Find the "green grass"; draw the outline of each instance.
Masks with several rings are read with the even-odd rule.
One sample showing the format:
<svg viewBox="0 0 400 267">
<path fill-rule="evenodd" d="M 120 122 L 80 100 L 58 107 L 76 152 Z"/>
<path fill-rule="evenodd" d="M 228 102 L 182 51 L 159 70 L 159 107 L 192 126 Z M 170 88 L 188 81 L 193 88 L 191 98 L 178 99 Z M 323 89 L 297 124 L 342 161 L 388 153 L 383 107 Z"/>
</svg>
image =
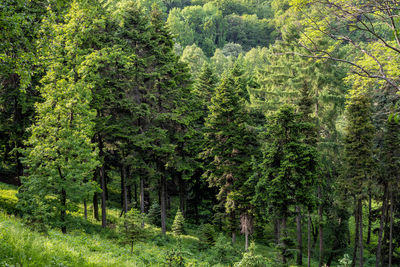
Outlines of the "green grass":
<svg viewBox="0 0 400 267">
<path fill-rule="evenodd" d="M 181 252 L 185 259 L 185 266 L 231 266 L 231 263 L 219 263 L 216 254 L 216 248 L 205 250 L 199 250 L 197 233 L 199 226 L 191 225 L 186 225 L 186 234 L 179 239 L 170 232 L 163 238 L 160 234 L 160 229 L 146 224 L 143 234 L 134 242 L 133 253 L 131 253 L 129 244 L 125 244 L 120 241 L 115 225 L 118 224 L 120 211 L 116 208 L 107 210 L 107 218 L 110 224 L 108 229 L 102 229 L 100 223 L 92 218 L 90 204 L 88 213 L 90 218 L 86 221 L 83 217 L 83 204 L 78 211 L 72 214 L 77 223 L 74 227 L 70 227 L 68 234 L 62 234 L 59 229 L 50 229 L 46 234 L 37 232 L 29 227 L 19 218 L 9 214 L 15 210 L 17 187 L 0 183 L 0 266 L 140 266 L 165 266 L 167 253 L 178 247 L 178 243 L 181 242 Z M 261 254 L 271 262 L 270 266 L 280 266 L 275 261 L 277 257 L 277 251 L 269 246 L 257 244 L 257 254 Z M 238 236 L 236 244 L 228 257 L 232 263 L 240 260 L 243 251 L 244 241 L 242 236 Z M 313 260 L 312 266 L 318 266 Z"/>
</svg>

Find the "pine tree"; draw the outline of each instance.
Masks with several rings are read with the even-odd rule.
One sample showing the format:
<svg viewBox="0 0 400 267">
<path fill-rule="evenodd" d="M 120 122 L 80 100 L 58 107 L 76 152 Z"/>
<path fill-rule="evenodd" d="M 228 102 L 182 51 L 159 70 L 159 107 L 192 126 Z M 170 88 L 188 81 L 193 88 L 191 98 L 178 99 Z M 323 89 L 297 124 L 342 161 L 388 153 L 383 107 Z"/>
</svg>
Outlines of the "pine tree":
<svg viewBox="0 0 400 267">
<path fill-rule="evenodd" d="M 177 235 L 180 235 L 185 233 L 184 225 L 185 221 L 181 211 L 178 209 L 173 222 L 172 229 L 173 233 Z"/>
<path fill-rule="evenodd" d="M 161 214 L 160 205 L 156 202 L 154 202 L 150 207 L 149 212 L 148 210 L 147 218 L 150 224 L 156 225 L 157 226 L 161 226 Z"/>
<path fill-rule="evenodd" d="M 356 87 L 351 91 L 346 108 L 346 116 L 347 124 L 345 130 L 345 139 L 344 145 L 345 151 L 343 175 L 343 186 L 355 198 L 355 207 L 354 205 L 356 224 L 356 239 L 359 243 L 354 245 L 359 248 L 360 261 L 360 266 L 363 266 L 363 231 L 362 208 L 362 202 L 366 196 L 366 190 L 370 185 L 370 174 L 373 168 L 372 147 L 372 142 L 374 134 L 374 129 L 371 118 L 371 100 L 368 92 L 364 87 Z"/>
</svg>

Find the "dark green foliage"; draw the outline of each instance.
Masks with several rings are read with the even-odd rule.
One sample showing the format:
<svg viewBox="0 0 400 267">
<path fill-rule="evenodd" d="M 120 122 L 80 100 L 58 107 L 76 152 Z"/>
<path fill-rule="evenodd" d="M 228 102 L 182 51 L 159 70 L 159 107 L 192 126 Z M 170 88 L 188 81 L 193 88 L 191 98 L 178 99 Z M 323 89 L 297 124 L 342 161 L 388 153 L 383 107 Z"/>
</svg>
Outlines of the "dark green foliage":
<svg viewBox="0 0 400 267">
<path fill-rule="evenodd" d="M 185 259 L 183 256 L 182 249 L 182 245 L 181 240 L 179 237 L 177 247 L 171 250 L 166 253 L 166 259 L 165 257 L 166 262 L 166 266 L 177 267 L 184 267 L 185 265 Z"/>
<path fill-rule="evenodd" d="M 142 216 L 139 211 L 135 209 L 131 209 L 125 214 L 120 223 L 119 228 L 120 236 L 123 242 L 125 242 L 129 244 L 131 244 L 131 253 L 133 253 L 133 242 L 139 238 L 141 233 L 143 230 L 141 227 L 141 220 L 142 222 L 141 216 Z"/>
<path fill-rule="evenodd" d="M 185 233 L 185 229 L 184 224 L 185 224 L 185 220 L 180 209 L 178 209 L 175 216 L 171 229 L 174 234 L 179 235 L 180 235 Z"/>
<path fill-rule="evenodd" d="M 147 215 L 147 219 L 149 223 L 160 227 L 161 225 L 161 215 L 160 204 L 159 206 L 158 202 L 154 202 L 150 207 L 150 208 Z"/>
<path fill-rule="evenodd" d="M 200 226 L 199 233 L 199 245 L 200 249 L 207 249 L 211 247 L 215 244 L 215 238 L 216 234 L 214 226 L 210 224 L 204 224 Z"/>
<path fill-rule="evenodd" d="M 370 175 L 373 167 L 372 145 L 374 130 L 371 118 L 371 100 L 368 91 L 363 88 L 356 88 L 351 91 L 346 108 L 346 115 L 347 121 L 344 144 L 345 152 L 345 163 L 343 171 L 343 184 L 346 189 L 358 198 L 364 198 L 366 195 L 366 190 L 368 187 Z"/>
</svg>

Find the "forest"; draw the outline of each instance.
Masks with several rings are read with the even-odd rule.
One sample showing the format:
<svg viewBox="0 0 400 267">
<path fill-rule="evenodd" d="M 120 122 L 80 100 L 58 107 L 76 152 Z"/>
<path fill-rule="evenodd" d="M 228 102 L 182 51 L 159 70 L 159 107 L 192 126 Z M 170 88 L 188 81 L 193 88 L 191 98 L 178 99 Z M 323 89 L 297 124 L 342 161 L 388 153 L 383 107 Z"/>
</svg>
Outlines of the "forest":
<svg viewBox="0 0 400 267">
<path fill-rule="evenodd" d="M 261 267 L 300 266 L 337 267 L 400 266 L 400 2 L 396 0 L 2 0 L 0 6 L 0 266 L 224 266 Z"/>
</svg>

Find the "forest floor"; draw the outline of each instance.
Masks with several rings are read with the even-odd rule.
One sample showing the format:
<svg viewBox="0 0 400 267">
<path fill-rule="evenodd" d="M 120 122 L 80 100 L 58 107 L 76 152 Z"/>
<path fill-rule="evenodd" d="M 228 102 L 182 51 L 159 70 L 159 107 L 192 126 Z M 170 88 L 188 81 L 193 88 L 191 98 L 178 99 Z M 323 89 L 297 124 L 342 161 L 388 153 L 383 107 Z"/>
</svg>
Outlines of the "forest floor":
<svg viewBox="0 0 400 267">
<path fill-rule="evenodd" d="M 116 209 L 108 209 L 107 218 L 110 226 L 106 229 L 101 228 L 100 222 L 93 219 L 83 220 L 83 206 L 74 215 L 76 221 L 75 228 L 70 227 L 68 234 L 62 234 L 59 229 L 49 229 L 45 232 L 40 232 L 25 224 L 22 219 L 11 214 L 15 211 L 17 202 L 17 187 L 0 182 L 0 266 L 145 266 L 179 266 L 170 263 L 171 257 L 182 255 L 186 266 L 231 266 L 242 259 L 244 240 L 240 235 L 235 245 L 228 251 L 223 243 L 207 249 L 199 249 L 198 226 L 188 225 L 185 235 L 178 237 L 168 231 L 166 236 L 161 236 L 159 228 L 146 224 L 142 234 L 134 241 L 132 253 L 130 244 L 123 243 L 117 230 L 116 224 L 118 224 L 120 211 Z M 266 260 L 265 266 L 281 266 L 278 262 L 278 251 L 273 247 L 258 243 L 256 253 L 263 256 Z M 226 247 L 230 246 L 229 238 L 225 237 L 227 242 Z M 312 266 L 317 266 L 316 262 L 312 262 Z"/>
</svg>

